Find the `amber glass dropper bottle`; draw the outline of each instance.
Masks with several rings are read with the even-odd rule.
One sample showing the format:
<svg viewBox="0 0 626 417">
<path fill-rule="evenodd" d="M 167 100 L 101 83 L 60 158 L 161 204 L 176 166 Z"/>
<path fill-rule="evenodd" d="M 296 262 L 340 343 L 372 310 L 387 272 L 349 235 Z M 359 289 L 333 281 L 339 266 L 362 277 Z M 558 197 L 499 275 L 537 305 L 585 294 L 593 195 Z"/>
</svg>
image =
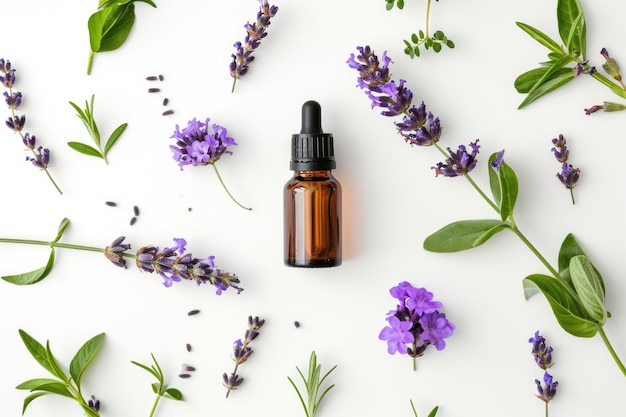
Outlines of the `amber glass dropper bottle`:
<svg viewBox="0 0 626 417">
<path fill-rule="evenodd" d="M 292 135 L 292 143 L 290 168 L 295 174 L 284 186 L 284 261 L 286 265 L 296 267 L 328 267 L 339 266 L 342 262 L 341 215 L 341 185 L 332 175 L 332 170 L 336 167 L 332 134 L 324 133 L 321 126 L 321 105 L 315 101 L 306 101 L 302 107 L 302 123 L 300 133 Z"/>
</svg>

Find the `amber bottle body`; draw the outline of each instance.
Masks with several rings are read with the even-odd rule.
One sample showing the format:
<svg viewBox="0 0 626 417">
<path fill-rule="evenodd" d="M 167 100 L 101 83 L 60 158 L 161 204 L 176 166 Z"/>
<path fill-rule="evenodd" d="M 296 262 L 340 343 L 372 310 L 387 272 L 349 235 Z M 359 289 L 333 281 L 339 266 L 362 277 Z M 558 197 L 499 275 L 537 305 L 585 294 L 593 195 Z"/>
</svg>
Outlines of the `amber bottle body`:
<svg viewBox="0 0 626 417">
<path fill-rule="evenodd" d="M 293 178 L 287 182 L 284 188 L 284 261 L 286 265 L 298 267 L 329 267 L 341 265 L 342 259 L 341 216 L 341 185 L 332 175 L 331 170 L 317 170 L 315 171 L 296 171 Z"/>
</svg>

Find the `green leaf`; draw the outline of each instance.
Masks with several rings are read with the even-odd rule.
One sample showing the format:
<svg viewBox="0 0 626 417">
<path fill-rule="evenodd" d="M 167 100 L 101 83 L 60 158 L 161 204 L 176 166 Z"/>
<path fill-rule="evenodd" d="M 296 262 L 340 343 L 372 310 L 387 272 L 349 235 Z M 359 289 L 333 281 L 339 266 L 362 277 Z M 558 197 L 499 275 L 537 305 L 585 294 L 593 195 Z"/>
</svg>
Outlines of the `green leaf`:
<svg viewBox="0 0 626 417">
<path fill-rule="evenodd" d="M 502 221 L 505 221 L 512 216 L 518 193 L 519 186 L 516 174 L 510 166 L 503 161 L 498 171 L 491 167 L 491 163 L 496 159 L 498 153 L 493 153 L 489 159 L 489 176 L 491 191 L 497 206 L 499 207 Z"/>
<path fill-rule="evenodd" d="M 114 5 L 118 5 L 135 2 L 143 2 L 148 4 L 154 7 L 155 8 L 157 7 L 155 3 L 154 3 L 150 0 L 100 0 L 99 2 L 98 9 L 100 9 Z M 392 3 L 393 5 L 393 0 Z"/>
<path fill-rule="evenodd" d="M 71 148 L 83 154 L 100 158 L 104 158 L 100 151 L 96 149 L 89 145 L 83 143 L 77 142 L 72 141 L 67 143 Z"/>
<path fill-rule="evenodd" d="M 67 218 L 62 219 L 62 220 L 59 225 L 57 234 L 53 242 L 58 242 L 62 236 L 69 225 L 71 221 Z"/>
<path fill-rule="evenodd" d="M 580 255 L 585 255 L 585 253 L 575 238 L 574 235 L 570 233 L 565 238 L 561 245 L 558 256 L 558 261 L 559 275 L 561 280 L 572 289 L 574 290 L 574 286 L 572 280 L 570 272 L 570 262 L 573 257 Z"/>
<path fill-rule="evenodd" d="M 549 70 L 549 67 L 537 67 L 539 68 L 532 69 L 522 74 L 516 78 L 514 85 L 517 91 L 522 94 L 526 94 L 530 92 L 534 85 L 541 79 L 542 79 Z M 558 69 L 555 69 L 550 77 L 551 78 L 555 78 L 567 74 L 567 75 L 571 74 L 573 79 L 573 69 L 566 67 Z"/>
<path fill-rule="evenodd" d="M 53 369 L 49 362 L 47 357 L 46 350 L 38 341 L 31 337 L 28 333 L 21 329 L 19 329 L 19 334 L 23 342 L 33 358 L 43 367 L 51 373 L 54 374 Z"/>
<path fill-rule="evenodd" d="M 558 0 L 557 5 L 557 15 L 558 29 L 561 39 L 568 49 L 568 53 L 576 53 L 584 56 L 586 30 L 584 16 L 582 19 L 578 17 L 583 15 L 583 10 L 578 0 Z"/>
<path fill-rule="evenodd" d="M 415 44 L 419 42 L 419 39 L 417 34 L 413 33 L 411 36 L 411 41 Z"/>
<path fill-rule="evenodd" d="M 107 155 L 109 151 L 117 141 L 126 128 L 128 124 L 124 123 L 118 127 L 110 136 L 105 145 L 104 152 L 104 156 L 106 156 Z"/>
<path fill-rule="evenodd" d="M 106 333 L 101 333 L 86 341 L 77 352 L 70 363 L 69 371 L 72 378 L 76 385 L 80 386 L 81 379 L 83 374 L 94 358 L 103 342 Z"/>
<path fill-rule="evenodd" d="M 182 394 L 178 389 L 172 388 L 167 388 L 164 393 L 164 397 L 166 397 L 175 400 L 179 400 L 179 401 L 183 399 L 183 395 Z"/>
<path fill-rule="evenodd" d="M 574 78 L 574 74 L 571 70 L 565 73 L 559 75 L 551 74 L 535 87 L 532 90 L 518 107 L 520 109 L 526 106 L 532 102 L 545 95 L 551 92 L 570 81 Z"/>
<path fill-rule="evenodd" d="M 438 406 L 435 406 L 428 415 L 428 417 L 435 417 L 437 413 L 438 409 Z"/>
<path fill-rule="evenodd" d="M 43 391 L 47 393 L 56 394 L 71 398 L 73 398 L 73 396 L 64 383 L 60 381 L 49 379 L 48 382 L 44 383 L 43 382 L 32 388 L 25 388 L 20 386 L 38 380 L 31 380 L 17 386 L 16 389 L 29 389 L 32 391 Z M 41 379 L 42 382 L 46 379 Z"/>
<path fill-rule="evenodd" d="M 32 394 L 25 398 L 24 403 L 23 401 L 22 415 L 24 414 L 29 404 L 35 399 L 42 396 L 50 394 L 49 392 L 37 392 Z"/>
<path fill-rule="evenodd" d="M 466 220 L 454 222 L 440 229 L 426 238 L 423 244 L 424 249 L 432 252 L 443 253 L 457 252 L 477 247 L 485 242 L 494 235 L 504 229 L 510 227 L 509 223 L 498 220 L 486 219 L 488 220 Z"/>
<path fill-rule="evenodd" d="M 592 320 L 582 308 L 578 300 L 571 295 L 561 282 L 549 276 L 538 274 L 527 276 L 523 281 L 524 293 L 527 300 L 539 291 L 544 294 L 560 326 L 567 332 L 578 337 L 592 337 L 596 334 L 600 327 L 597 323 Z"/>
<path fill-rule="evenodd" d="M 582 305 L 592 319 L 593 319 L 602 327 L 607 317 L 607 312 L 604 304 L 605 300 L 604 289 L 601 278 L 589 259 L 584 255 L 577 255 L 572 258 L 570 262 L 570 270 L 572 281 Z"/>
<path fill-rule="evenodd" d="M 15 387 L 16 389 L 25 390 L 37 390 L 40 386 L 45 385 L 56 383 L 61 383 L 61 381 L 55 379 L 47 378 L 35 378 L 37 379 L 32 379 L 24 382 L 20 384 Z"/>
<path fill-rule="evenodd" d="M 455 45 L 453 41 L 448 39 L 446 42 L 446 46 L 451 49 L 454 49 Z"/>
<path fill-rule="evenodd" d="M 103 52 L 115 50 L 121 46 L 127 38 L 134 23 L 135 18 L 134 9 L 134 4 L 128 3 L 120 5 L 112 5 L 98 11 L 91 15 L 88 21 L 88 26 L 90 37 L 90 45 L 93 52 Z"/>
<path fill-rule="evenodd" d="M 17 285 L 29 285 L 34 284 L 42 280 L 48 276 L 52 269 L 54 265 L 55 257 L 55 252 L 54 248 L 52 248 L 46 265 L 36 270 L 20 274 L 8 276 L 4 276 L 0 277 L 5 281 Z"/>
<path fill-rule="evenodd" d="M 433 43 L 432 48 L 433 46 L 433 50 L 437 53 L 440 52 L 442 48 L 441 43 Z"/>
<path fill-rule="evenodd" d="M 555 41 L 543 32 L 527 24 L 520 22 L 516 22 L 516 25 L 522 29 L 534 39 L 554 53 L 564 56 L 565 54 L 562 47 Z"/>
<path fill-rule="evenodd" d="M 45 351 L 46 351 L 47 360 L 52 370 L 51 369 L 52 374 L 64 381 L 68 381 L 69 383 L 69 378 L 68 378 L 55 357 L 52 352 L 48 341 L 46 341 Z"/>
</svg>

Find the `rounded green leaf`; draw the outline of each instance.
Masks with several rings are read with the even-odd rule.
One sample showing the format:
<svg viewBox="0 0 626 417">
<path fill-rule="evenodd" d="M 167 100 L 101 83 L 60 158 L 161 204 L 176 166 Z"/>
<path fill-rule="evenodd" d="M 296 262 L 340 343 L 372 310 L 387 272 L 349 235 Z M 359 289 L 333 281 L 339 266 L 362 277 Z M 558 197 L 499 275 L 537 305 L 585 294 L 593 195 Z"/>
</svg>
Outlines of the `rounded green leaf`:
<svg viewBox="0 0 626 417">
<path fill-rule="evenodd" d="M 103 342 L 106 333 L 100 333 L 90 339 L 82 345 L 73 358 L 70 364 L 70 374 L 77 386 L 80 386 L 82 376 L 87 368 L 94 358 Z"/>
<path fill-rule="evenodd" d="M 604 288 L 601 278 L 589 259 L 584 255 L 576 255 L 570 261 L 570 268 L 571 280 L 582 305 L 592 319 L 593 318 L 600 326 L 606 321 L 607 316 L 607 312 L 604 304 L 605 300 Z"/>
</svg>

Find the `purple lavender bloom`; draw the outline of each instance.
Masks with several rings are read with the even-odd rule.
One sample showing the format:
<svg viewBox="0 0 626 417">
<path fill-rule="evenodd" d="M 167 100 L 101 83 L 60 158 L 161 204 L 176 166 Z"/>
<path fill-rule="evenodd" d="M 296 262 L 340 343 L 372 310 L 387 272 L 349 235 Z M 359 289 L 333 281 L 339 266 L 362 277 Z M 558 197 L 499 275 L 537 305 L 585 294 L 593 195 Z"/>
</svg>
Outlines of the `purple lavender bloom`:
<svg viewBox="0 0 626 417">
<path fill-rule="evenodd" d="M 602 65 L 604 70 L 612 77 L 616 80 L 621 84 L 622 82 L 622 78 L 620 68 L 616 60 L 609 56 L 609 54 L 606 48 L 602 48 L 600 54 L 605 58 L 606 62 Z M 622 87 L 624 86 L 622 83 Z"/>
<path fill-rule="evenodd" d="M 26 147 L 31 150 L 35 149 L 36 139 L 35 135 L 30 135 L 30 134 L 26 132 L 23 137 L 23 142 Z"/>
<path fill-rule="evenodd" d="M 546 403 L 553 399 L 557 392 L 558 382 L 553 380 L 553 377 L 546 371 L 543 378 L 543 384 L 537 379 L 535 379 L 536 386 L 538 392 L 537 397 Z"/>
<path fill-rule="evenodd" d="M 572 164 L 563 163 L 560 172 L 556 175 L 560 182 L 568 189 L 573 190 L 578 182 L 580 175 L 580 168 L 573 168 Z"/>
<path fill-rule="evenodd" d="M 39 146 L 36 150 L 34 157 L 26 156 L 26 161 L 30 161 L 35 167 L 42 169 L 46 169 L 49 163 L 50 158 L 50 154 L 48 149 L 41 146 Z"/>
<path fill-rule="evenodd" d="M 387 319 L 389 326 L 384 327 L 379 334 L 379 340 L 387 341 L 388 345 L 388 354 L 394 354 L 397 352 L 401 354 L 407 354 L 407 348 L 406 344 L 415 342 L 415 338 L 410 330 L 413 326 L 412 321 L 401 321 L 397 316 L 391 316 Z"/>
<path fill-rule="evenodd" d="M 5 74 L 8 73 L 11 69 L 11 64 L 9 60 L 5 60 L 4 58 L 0 58 L 0 72 Z"/>
<path fill-rule="evenodd" d="M 595 67 L 586 68 L 588 67 L 588 60 L 586 60 L 586 61 L 578 63 L 576 65 L 573 69 L 574 77 L 576 77 L 582 74 L 586 74 L 591 75 L 597 71 Z"/>
<path fill-rule="evenodd" d="M 446 177 L 453 177 L 465 175 L 474 169 L 477 164 L 477 160 L 476 157 L 479 152 L 478 138 L 475 142 L 471 142 L 469 145 L 472 149 L 471 153 L 467 153 L 467 148 L 463 145 L 459 145 L 458 150 L 454 153 L 448 146 L 447 150 L 451 157 L 444 162 L 440 162 L 434 167 L 431 168 L 435 170 L 436 176 L 440 175 L 440 174 Z"/>
<path fill-rule="evenodd" d="M 347 62 L 350 68 L 356 69 L 359 73 L 359 77 L 357 81 L 359 88 L 368 90 L 372 92 L 381 92 L 380 87 L 388 83 L 390 80 L 389 64 L 393 61 L 387 55 L 387 51 L 384 51 L 382 57 L 382 67 L 380 64 L 379 58 L 369 46 L 362 47 L 357 45 L 358 55 L 351 54 Z"/>
<path fill-rule="evenodd" d="M 17 110 L 19 107 L 21 103 L 22 99 L 22 93 L 18 91 L 17 92 L 13 92 L 10 94 L 6 91 L 2 93 L 5 97 L 5 101 L 7 105 L 10 109 Z"/>
<path fill-rule="evenodd" d="M 88 407 L 92 408 L 93 409 L 97 412 L 100 410 L 100 402 L 96 397 L 92 395 L 90 399 L 88 401 Z"/>
<path fill-rule="evenodd" d="M 235 363 L 234 369 L 230 376 L 226 373 L 223 374 L 223 385 L 227 388 L 226 397 L 227 398 L 232 390 L 236 389 L 243 382 L 243 378 L 239 377 L 237 373 L 238 366 L 246 362 L 253 352 L 252 348 L 249 345 L 259 334 L 258 330 L 262 327 L 265 322 L 265 320 L 257 316 L 253 317 L 249 315 L 248 320 L 248 329 L 246 330 L 244 340 L 238 339 L 234 341 L 232 358 Z"/>
<path fill-rule="evenodd" d="M 529 338 L 529 343 L 533 344 L 531 352 L 537 364 L 541 369 L 546 370 L 552 366 L 552 354 L 553 348 L 547 345 L 544 337 L 540 335 L 539 331 L 535 331 L 534 337 Z"/>
<path fill-rule="evenodd" d="M 365 92 L 372 101 L 372 108 L 376 107 L 380 107 L 384 109 L 381 113 L 384 116 L 392 117 L 404 114 L 408 109 L 411 104 L 413 93 L 404 86 L 406 80 L 400 80 L 397 86 L 394 81 L 389 81 L 389 82 L 380 86 L 380 94 L 374 95 L 371 90 Z"/>
<path fill-rule="evenodd" d="M 188 126 L 182 129 L 177 124 L 172 138 L 176 139 L 176 145 L 171 145 L 170 148 L 173 153 L 173 157 L 178 163 L 181 169 L 186 165 L 196 166 L 213 164 L 219 160 L 222 155 L 227 154 L 233 154 L 227 147 L 237 145 L 233 138 L 228 136 L 226 128 L 216 124 L 209 125 L 210 120 L 208 117 L 204 123 L 194 118 L 188 122 Z"/>
<path fill-rule="evenodd" d="M 124 268 L 126 268 L 126 261 L 124 257 L 126 251 L 130 250 L 132 245 L 122 243 L 126 237 L 120 236 L 112 242 L 109 246 L 105 247 L 104 253 L 105 257 L 115 264 L 117 266 Z"/>
<path fill-rule="evenodd" d="M 559 134 L 558 138 L 553 138 L 551 142 L 555 145 L 551 150 L 557 160 L 562 163 L 568 161 L 569 151 L 566 145 L 566 141 L 565 137 L 561 134 Z"/>
<path fill-rule="evenodd" d="M 436 349 L 440 351 L 444 349 L 446 345 L 444 339 L 451 336 L 455 328 L 454 324 L 453 324 L 446 319 L 446 315 L 435 310 L 434 312 L 426 313 L 420 317 L 419 322 L 422 328 L 422 331 L 419 336 L 423 340 L 429 344 L 434 345 Z"/>
<path fill-rule="evenodd" d="M 159 252 L 159 248 L 151 245 L 140 248 L 136 255 L 136 265 L 142 271 L 151 273 L 155 272 L 163 278 L 165 287 L 169 287 L 175 282 L 179 282 L 183 279 L 195 281 L 199 285 L 207 283 L 216 286 L 216 294 L 219 295 L 231 286 L 239 293 L 244 290 L 238 286 L 240 281 L 235 275 L 218 269 L 215 265 L 213 256 L 203 259 L 193 257 L 191 253 L 186 253 L 186 240 L 174 238 L 174 247 L 167 247 Z"/>
<path fill-rule="evenodd" d="M 499 172 L 499 170 L 503 163 L 503 159 L 505 150 L 503 149 L 496 154 L 496 158 L 490 164 L 493 169 L 497 172 Z"/>
<path fill-rule="evenodd" d="M 257 14 L 257 18 L 255 23 L 248 22 L 243 26 L 246 30 L 246 35 L 243 43 L 238 41 L 233 45 L 236 49 L 236 53 L 231 55 L 232 61 L 229 66 L 230 74 L 233 79 L 232 91 L 234 91 L 236 80 L 240 78 L 248 72 L 249 65 L 254 59 L 252 53 L 261 45 L 261 40 L 267 36 L 267 27 L 271 24 L 270 19 L 276 15 L 278 8 L 276 5 L 270 6 L 267 0 L 259 0 L 260 8 Z"/>
<path fill-rule="evenodd" d="M 16 79 L 15 74 L 15 69 L 10 69 L 6 71 L 1 71 L 5 74 L 4 75 L 0 75 L 0 84 L 9 89 L 11 89 L 15 83 Z M 10 63 L 9 61 L 9 65 L 10 67 Z"/>
<path fill-rule="evenodd" d="M 412 145 L 423 146 L 429 146 L 439 141 L 441 134 L 441 126 L 438 116 L 436 119 L 430 111 L 426 112 L 426 107 L 423 101 L 419 107 L 412 106 L 408 109 L 407 113 L 403 118 L 402 122 L 394 122 L 398 131 L 405 139 L 405 141 Z"/>
<path fill-rule="evenodd" d="M 25 124 L 25 115 L 17 115 L 9 117 L 6 121 L 6 124 L 8 128 L 16 132 L 21 132 Z"/>
</svg>

